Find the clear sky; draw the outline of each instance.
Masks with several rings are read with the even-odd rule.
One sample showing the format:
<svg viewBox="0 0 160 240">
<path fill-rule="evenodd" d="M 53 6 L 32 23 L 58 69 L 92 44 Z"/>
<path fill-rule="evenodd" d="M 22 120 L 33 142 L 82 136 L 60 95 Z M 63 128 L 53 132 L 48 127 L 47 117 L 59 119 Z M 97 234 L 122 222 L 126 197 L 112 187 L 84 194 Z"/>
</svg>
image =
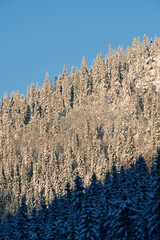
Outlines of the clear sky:
<svg viewBox="0 0 160 240">
<path fill-rule="evenodd" d="M 51 81 L 54 81 L 55 76 L 62 72 L 64 64 L 69 74 L 72 66 L 80 68 L 82 57 L 85 56 L 88 67 L 92 64 L 93 60 L 100 51 L 104 57 L 108 51 L 109 44 L 116 50 L 120 44 L 124 49 L 132 44 L 133 38 L 139 36 L 142 41 L 144 33 L 150 38 L 156 35 L 160 38 L 160 1 L 158 0 L 72 0 L 0 0 L 0 99 L 3 95 L 4 91 L 8 93 L 19 90 L 21 94 L 26 94 L 27 86 L 38 81 L 41 87 L 44 81 L 46 71 L 48 71 Z"/>
</svg>

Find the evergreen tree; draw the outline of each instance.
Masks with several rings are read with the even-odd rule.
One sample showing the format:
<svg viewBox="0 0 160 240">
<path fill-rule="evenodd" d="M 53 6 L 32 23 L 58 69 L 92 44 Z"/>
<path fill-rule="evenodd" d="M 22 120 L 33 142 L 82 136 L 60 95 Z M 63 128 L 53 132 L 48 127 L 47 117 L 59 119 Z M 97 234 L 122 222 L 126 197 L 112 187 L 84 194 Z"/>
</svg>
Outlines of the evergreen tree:
<svg viewBox="0 0 160 240">
<path fill-rule="evenodd" d="M 100 220 L 98 212 L 96 208 L 96 204 L 93 200 L 91 193 L 92 192 L 87 191 L 85 194 L 85 197 L 82 206 L 82 211 L 80 216 L 79 229 L 79 236 L 81 240 L 90 240 L 95 239 L 95 240 L 100 238 L 100 230 L 99 232 L 100 226 Z"/>
<path fill-rule="evenodd" d="M 116 167 L 117 166 L 113 163 L 112 167 L 112 171 L 111 172 L 112 175 L 111 180 L 109 174 L 106 174 L 109 176 L 106 176 L 108 179 L 110 183 L 109 184 L 108 189 L 106 189 L 106 194 L 108 194 L 111 196 L 105 196 L 109 199 L 106 199 L 108 204 L 107 209 L 106 207 L 106 212 L 107 216 L 105 221 L 104 228 L 107 233 L 107 236 L 110 236 L 111 232 L 111 224 L 113 215 L 112 215 L 115 210 L 117 209 L 119 201 L 118 203 L 117 199 L 119 199 L 119 192 L 118 173 Z"/>
<path fill-rule="evenodd" d="M 149 230 L 150 237 L 151 239 L 155 239 L 156 240 L 160 239 L 160 203 L 160 149 L 158 149 L 157 154 L 155 161 L 155 171 L 156 175 L 155 176 L 155 180 L 153 183 L 152 188 L 151 205 L 151 216 L 149 222 L 149 226 L 150 232 Z"/>
<path fill-rule="evenodd" d="M 16 225 L 15 224 L 15 220 L 14 216 L 10 213 L 8 213 L 7 216 L 6 221 L 4 227 L 3 235 L 6 240 L 11 240 L 16 238 L 15 233 L 15 229 Z"/>
<path fill-rule="evenodd" d="M 68 201 L 68 203 L 69 205 L 72 197 L 72 190 L 70 188 L 70 184 L 68 181 L 65 187 L 66 194 L 66 198 Z"/>
<path fill-rule="evenodd" d="M 25 125 L 29 124 L 31 116 L 31 112 L 30 107 L 31 106 L 27 105 L 26 115 L 25 116 L 24 123 Z"/>
<path fill-rule="evenodd" d="M 32 210 L 32 215 L 30 220 L 30 224 L 29 239 L 31 240 L 35 240 L 33 239 L 38 240 L 42 240 L 45 238 L 42 238 L 41 230 L 39 224 L 39 223 L 36 212 L 36 208 L 34 207 Z"/>
<path fill-rule="evenodd" d="M 82 179 L 77 173 L 77 175 L 75 179 L 75 188 L 73 192 L 72 202 L 75 212 L 76 215 L 77 213 L 77 219 L 78 217 L 78 216 L 80 213 L 82 209 L 82 202 L 84 193 L 83 192 L 84 189 Z"/>
<path fill-rule="evenodd" d="M 113 200 L 115 198 L 117 198 L 117 193 L 119 189 L 118 173 L 116 167 L 116 166 L 113 162 L 112 168 L 111 175 L 112 173 L 111 183 L 110 183 L 112 190 L 112 196 Z"/>
<path fill-rule="evenodd" d="M 145 204 L 146 204 L 146 203 L 148 199 L 148 193 L 150 180 L 150 176 L 148 167 L 143 157 L 140 155 L 136 162 L 136 174 L 138 183 L 141 193 L 142 193 Z"/>
<path fill-rule="evenodd" d="M 148 231 L 148 219 L 150 212 L 150 206 L 149 201 L 150 195 L 149 197 L 150 183 L 150 176 L 148 167 L 145 162 L 144 158 L 141 156 L 140 155 L 136 162 L 136 174 L 137 180 L 138 190 L 136 194 L 136 200 L 137 208 L 139 211 L 139 217 L 141 220 L 141 228 L 145 236 L 145 239 L 148 239 L 149 234 Z"/>
<path fill-rule="evenodd" d="M 28 240 L 29 228 L 28 230 L 29 226 L 29 219 L 27 213 L 26 197 L 24 194 L 21 201 L 21 204 L 18 210 L 18 212 L 16 216 L 16 226 L 15 224 L 16 228 L 15 235 L 17 240 L 24 239 Z"/>
<path fill-rule="evenodd" d="M 68 233 L 67 240 L 78 240 L 79 238 L 79 230 L 78 226 L 74 212 L 74 210 L 73 205 L 71 205 L 69 214 L 68 223 Z"/>
<path fill-rule="evenodd" d="M 107 239 L 113 239 L 111 240 L 118 239 L 123 239 L 130 240 L 139 239 L 141 238 L 137 238 L 137 234 L 135 230 L 136 225 L 137 213 L 137 212 L 133 203 L 128 199 L 127 192 L 122 192 L 121 195 L 121 199 L 116 202 L 116 206 L 119 206 L 112 212 L 111 219 L 112 219 L 110 224 L 111 230 L 110 228 L 109 234 Z"/>
<path fill-rule="evenodd" d="M 119 179 L 120 189 L 119 190 L 121 195 L 121 191 L 122 192 L 127 190 L 127 176 L 125 170 L 123 166 L 122 165 L 120 171 L 119 175 Z"/>
<path fill-rule="evenodd" d="M 96 204 L 98 209 L 98 205 L 100 202 L 100 196 L 101 192 L 99 191 L 99 187 L 97 178 L 95 173 L 93 172 L 92 176 L 90 182 L 91 180 L 91 183 L 87 190 L 87 192 L 88 192 L 91 197 L 92 195 L 92 202 L 93 200 Z"/>
<path fill-rule="evenodd" d="M 60 196 L 58 203 L 59 213 L 58 220 L 57 218 L 56 225 L 56 234 L 55 239 L 60 239 L 64 240 L 67 239 L 68 233 L 68 216 L 69 214 L 68 209 L 69 211 L 68 207 L 68 203 L 67 205 L 65 198 L 62 196 Z"/>
<path fill-rule="evenodd" d="M 54 191 L 54 198 L 49 206 L 48 211 L 48 216 L 47 227 L 47 231 L 46 238 L 49 239 L 55 239 L 55 237 L 57 234 L 57 223 L 58 219 L 60 216 L 59 212 L 59 208 L 58 201 L 59 201 L 56 194 L 55 193 Z"/>
<path fill-rule="evenodd" d="M 38 218 L 38 223 L 40 230 L 41 234 L 41 238 L 44 239 L 45 239 L 46 229 L 47 219 L 48 215 L 48 211 L 47 207 L 44 193 L 45 193 L 44 187 L 41 191 L 40 196 L 40 210 L 39 208 L 37 216 Z"/>
<path fill-rule="evenodd" d="M 70 104 L 71 108 L 73 108 L 74 102 L 74 86 L 72 84 L 70 91 Z"/>
<path fill-rule="evenodd" d="M 104 185 L 103 194 L 103 199 L 102 197 L 103 204 L 103 208 L 101 220 L 101 224 L 100 228 L 101 236 L 102 240 L 106 238 L 107 233 L 109 229 L 109 209 L 112 197 L 112 192 L 110 182 L 111 184 L 111 176 L 109 171 L 107 171 L 105 175 Z"/>
<path fill-rule="evenodd" d="M 129 195 L 130 199 L 133 200 L 138 192 L 139 190 L 137 184 L 136 169 L 134 164 L 133 163 L 129 166 L 131 167 L 127 170 L 127 188 Z"/>
</svg>

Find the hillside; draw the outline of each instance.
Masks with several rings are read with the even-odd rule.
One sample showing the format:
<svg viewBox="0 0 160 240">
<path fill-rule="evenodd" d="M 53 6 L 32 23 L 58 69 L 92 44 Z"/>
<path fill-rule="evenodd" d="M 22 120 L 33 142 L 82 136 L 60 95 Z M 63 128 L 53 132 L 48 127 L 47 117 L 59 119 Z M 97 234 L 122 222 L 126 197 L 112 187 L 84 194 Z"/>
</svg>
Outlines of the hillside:
<svg viewBox="0 0 160 240">
<path fill-rule="evenodd" d="M 78 171 L 84 182 L 84 186 L 88 186 L 93 170 L 96 174 L 98 179 L 103 179 L 107 169 L 110 170 L 114 162 L 118 170 L 122 165 L 126 168 L 136 161 L 137 157 L 142 154 L 146 160 L 147 164 L 151 167 L 152 160 L 160 144 L 160 100 L 160 40 L 156 36 L 153 42 L 145 36 L 141 45 L 140 39 L 134 39 L 132 47 L 124 52 L 123 48 L 119 47 L 117 51 L 110 49 L 104 60 L 101 54 L 97 56 L 93 63 L 88 69 L 85 58 L 82 59 L 81 69 L 79 70 L 73 67 L 69 76 L 64 66 L 63 74 L 55 78 L 55 84 L 49 81 L 49 76 L 47 72 L 43 87 L 36 86 L 32 83 L 28 88 L 26 98 L 18 93 L 12 93 L 10 97 L 5 93 L 0 107 L 0 198 L 2 199 L 0 208 L 3 213 L 7 211 L 16 212 L 20 203 L 21 197 L 26 194 L 27 203 L 30 210 L 32 207 L 32 195 L 39 202 L 39 194 L 43 188 L 47 204 L 51 202 L 53 194 L 53 189 L 58 193 L 63 193 L 66 184 L 69 180 L 73 188 L 75 176 Z"/>
</svg>

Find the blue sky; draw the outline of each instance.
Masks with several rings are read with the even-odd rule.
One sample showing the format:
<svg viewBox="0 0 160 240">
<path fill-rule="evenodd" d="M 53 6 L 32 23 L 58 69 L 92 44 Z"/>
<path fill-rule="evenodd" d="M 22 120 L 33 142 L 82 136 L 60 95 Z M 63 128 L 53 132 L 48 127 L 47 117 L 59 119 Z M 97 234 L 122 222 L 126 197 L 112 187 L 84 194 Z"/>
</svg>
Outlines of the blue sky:
<svg viewBox="0 0 160 240">
<path fill-rule="evenodd" d="M 69 74 L 72 66 L 80 68 L 82 57 L 85 56 L 89 68 L 93 60 L 100 51 L 105 58 L 110 43 L 114 50 L 120 45 L 124 47 L 131 46 L 134 37 L 140 37 L 142 41 L 144 33 L 150 38 L 156 35 L 160 37 L 160 0 L 109 0 L 22 0 L 0 0 L 0 99 L 3 95 L 4 91 L 8 93 L 19 90 L 21 94 L 26 94 L 27 86 L 38 81 L 41 87 L 44 81 L 46 71 L 48 71 L 51 81 L 54 81 L 55 76 L 62 72 L 64 64 Z"/>
</svg>

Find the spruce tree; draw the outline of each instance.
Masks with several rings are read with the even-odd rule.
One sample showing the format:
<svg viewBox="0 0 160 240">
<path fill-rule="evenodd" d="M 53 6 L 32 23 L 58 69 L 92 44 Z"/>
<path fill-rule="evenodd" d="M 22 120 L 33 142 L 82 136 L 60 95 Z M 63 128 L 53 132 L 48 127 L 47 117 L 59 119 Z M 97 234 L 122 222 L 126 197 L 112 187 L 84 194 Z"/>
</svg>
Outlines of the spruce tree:
<svg viewBox="0 0 160 240">
<path fill-rule="evenodd" d="M 45 239 L 43 238 L 42 237 L 41 231 L 38 219 L 36 212 L 36 208 L 34 207 L 32 210 L 32 215 L 30 221 L 29 237 L 30 240 L 35 240 L 33 239 L 37 240 L 41 240 Z"/>
<path fill-rule="evenodd" d="M 71 205 L 69 214 L 68 223 L 68 233 L 67 240 L 78 240 L 79 238 L 79 230 L 78 225 L 76 219 L 76 217 L 74 211 L 73 205 Z"/>
<path fill-rule="evenodd" d="M 48 216 L 47 227 L 47 231 L 46 238 L 49 239 L 54 239 L 57 234 L 57 223 L 59 216 L 60 218 L 59 210 L 59 206 L 58 201 L 59 201 L 57 196 L 54 191 L 54 195 L 53 196 L 54 198 L 49 206 L 48 211 Z"/>
<path fill-rule="evenodd" d="M 65 187 L 66 195 L 65 196 L 68 202 L 69 205 L 72 197 L 72 191 L 70 187 L 70 183 L 68 181 Z"/>
<path fill-rule="evenodd" d="M 77 173 L 77 175 L 75 179 L 75 188 L 73 192 L 72 201 L 73 206 L 75 211 L 75 214 L 77 214 L 77 219 L 78 217 L 78 216 L 80 213 L 82 209 L 82 202 L 84 193 L 83 192 L 84 189 L 82 179 Z"/>
<path fill-rule="evenodd" d="M 7 216 L 6 221 L 4 227 L 3 235 L 6 240 L 11 240 L 16 238 L 15 233 L 16 223 L 15 225 L 15 220 L 14 216 L 10 213 L 8 213 Z"/>
<path fill-rule="evenodd" d="M 113 212 L 112 211 L 111 220 L 112 218 L 110 225 L 111 228 L 109 232 L 108 239 L 114 240 L 119 239 L 131 240 L 138 239 L 136 233 L 135 228 L 136 226 L 137 212 L 133 203 L 133 202 L 130 201 L 127 195 L 129 194 L 125 191 L 124 190 L 121 194 L 121 198 L 116 202 L 116 206 L 117 206 Z"/>
<path fill-rule="evenodd" d="M 25 116 L 24 123 L 25 125 L 29 124 L 31 116 L 31 112 L 30 107 L 31 106 L 27 105 L 27 108 Z"/>
<path fill-rule="evenodd" d="M 139 212 L 139 217 L 141 220 L 141 228 L 146 238 L 147 240 L 149 235 L 147 225 L 148 227 L 148 217 L 150 213 L 149 195 L 150 185 L 150 175 L 148 167 L 143 157 L 141 156 L 139 156 L 136 162 L 136 174 L 138 189 L 136 196 L 138 198 L 134 198 L 138 201 L 136 202 Z"/>
<path fill-rule="evenodd" d="M 59 215 L 56 222 L 56 234 L 55 239 L 61 239 L 63 240 L 67 239 L 68 233 L 68 216 L 69 214 L 68 209 L 69 211 L 68 206 L 67 202 L 66 204 L 66 199 L 62 196 L 59 197 L 58 205 L 59 211 Z"/>
<path fill-rule="evenodd" d="M 29 237 L 29 219 L 27 213 L 26 197 L 24 194 L 21 201 L 21 204 L 18 210 L 16 217 L 16 226 L 15 224 L 16 228 L 15 235 L 17 240 L 25 239 L 27 240 Z"/>
<path fill-rule="evenodd" d="M 156 173 L 154 177 L 155 179 L 153 183 L 152 188 L 151 205 L 151 216 L 149 220 L 149 230 L 150 238 L 153 239 L 157 240 L 160 239 L 160 149 L 158 149 L 157 154 L 155 161 L 155 173 Z"/>
<path fill-rule="evenodd" d="M 112 195 L 113 199 L 115 197 L 117 197 L 117 193 L 119 188 L 118 175 L 117 169 L 115 163 L 113 163 L 112 168 L 111 175 L 112 173 L 111 184 L 112 191 Z"/>
<path fill-rule="evenodd" d="M 93 201 L 94 197 L 89 190 L 85 193 L 85 195 L 82 206 L 82 211 L 80 216 L 79 227 L 79 238 L 82 240 L 90 240 L 95 239 L 95 240 L 100 238 L 100 220 L 98 211 L 96 207 L 96 202 Z"/>
<path fill-rule="evenodd" d="M 103 199 L 102 197 L 103 203 L 103 210 L 102 214 L 101 223 L 100 229 L 101 235 L 102 240 L 106 238 L 107 233 L 109 229 L 109 209 L 112 197 L 112 191 L 110 183 L 111 183 L 111 176 L 109 171 L 107 171 L 105 175 L 104 185 L 103 194 Z"/>
</svg>

